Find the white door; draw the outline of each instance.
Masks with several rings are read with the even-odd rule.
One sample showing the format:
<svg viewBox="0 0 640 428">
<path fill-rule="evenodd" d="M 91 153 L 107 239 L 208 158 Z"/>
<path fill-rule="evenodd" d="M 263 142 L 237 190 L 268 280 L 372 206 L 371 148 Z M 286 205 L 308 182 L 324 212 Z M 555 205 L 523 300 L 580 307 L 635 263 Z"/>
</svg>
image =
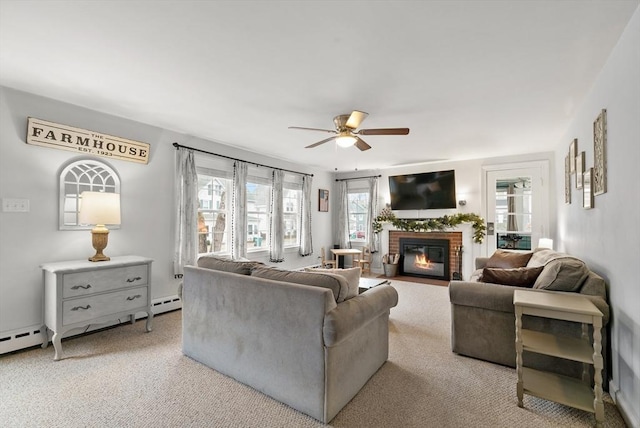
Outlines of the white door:
<svg viewBox="0 0 640 428">
<path fill-rule="evenodd" d="M 485 218 L 488 226 L 486 241 L 486 254 L 491 255 L 498 248 L 529 251 L 535 249 L 540 238 L 549 236 L 549 228 L 548 221 L 549 217 L 548 164 L 547 160 L 534 162 L 509 165 L 489 166 L 484 167 Z M 493 223 L 493 232 L 491 227 Z"/>
</svg>

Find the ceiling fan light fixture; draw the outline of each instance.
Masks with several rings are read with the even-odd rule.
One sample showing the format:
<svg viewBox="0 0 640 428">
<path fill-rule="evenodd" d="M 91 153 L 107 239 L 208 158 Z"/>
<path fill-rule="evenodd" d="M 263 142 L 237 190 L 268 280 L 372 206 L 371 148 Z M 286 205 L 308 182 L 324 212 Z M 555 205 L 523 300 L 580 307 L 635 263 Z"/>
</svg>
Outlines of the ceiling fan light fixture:
<svg viewBox="0 0 640 428">
<path fill-rule="evenodd" d="M 336 142 L 339 146 L 344 148 L 349 147 L 354 145 L 357 140 L 356 137 L 349 135 L 341 135 L 336 138 Z"/>
</svg>

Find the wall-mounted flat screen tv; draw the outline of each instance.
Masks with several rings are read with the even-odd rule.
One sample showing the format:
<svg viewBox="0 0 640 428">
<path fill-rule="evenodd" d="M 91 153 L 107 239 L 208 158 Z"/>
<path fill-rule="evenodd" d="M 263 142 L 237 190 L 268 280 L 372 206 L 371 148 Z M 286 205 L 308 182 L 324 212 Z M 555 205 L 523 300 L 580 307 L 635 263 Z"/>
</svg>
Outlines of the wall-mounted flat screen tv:
<svg viewBox="0 0 640 428">
<path fill-rule="evenodd" d="M 436 209 L 445 209 L 456 208 L 455 174 L 454 170 L 443 171 L 401 175 L 393 176 L 389 176 L 389 184 L 391 204 L 391 210 L 413 210 Z"/>
</svg>

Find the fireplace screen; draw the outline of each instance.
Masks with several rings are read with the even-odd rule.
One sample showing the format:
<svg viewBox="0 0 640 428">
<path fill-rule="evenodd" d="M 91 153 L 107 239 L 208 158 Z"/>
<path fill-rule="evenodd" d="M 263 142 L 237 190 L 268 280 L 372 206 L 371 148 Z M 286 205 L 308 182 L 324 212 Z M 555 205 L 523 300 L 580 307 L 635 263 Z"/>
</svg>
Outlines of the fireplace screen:
<svg viewBox="0 0 640 428">
<path fill-rule="evenodd" d="M 440 240 L 414 239 L 410 240 L 400 239 L 401 261 L 401 274 L 448 280 L 449 278 L 449 240 Z"/>
</svg>

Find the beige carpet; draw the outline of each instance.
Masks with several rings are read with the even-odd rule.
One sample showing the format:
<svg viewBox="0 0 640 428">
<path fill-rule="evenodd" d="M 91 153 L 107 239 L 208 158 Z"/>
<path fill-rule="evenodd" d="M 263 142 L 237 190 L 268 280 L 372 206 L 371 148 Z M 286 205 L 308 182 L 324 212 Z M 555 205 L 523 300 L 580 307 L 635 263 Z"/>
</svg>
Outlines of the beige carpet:
<svg viewBox="0 0 640 428">
<path fill-rule="evenodd" d="M 155 317 L 153 333 L 144 333 L 144 322 L 121 326 L 96 333 L 63 341 L 66 359 L 54 363 L 52 346 L 44 350 L 36 348 L 0 357 L 0 427 L 321 427 L 321 423 L 182 355 L 181 350 L 181 311 L 176 311 Z M 512 369 L 456 355 L 450 351 L 450 314 L 447 287 L 395 281 L 393 285 L 399 290 L 400 304 L 391 311 L 389 360 L 329 425 L 337 427 L 591 427 L 595 421 L 592 414 L 525 395 L 525 409 L 517 408 L 515 391 L 516 375 Z M 624 422 L 607 394 L 605 405 L 606 427 L 625 427 Z"/>
</svg>

